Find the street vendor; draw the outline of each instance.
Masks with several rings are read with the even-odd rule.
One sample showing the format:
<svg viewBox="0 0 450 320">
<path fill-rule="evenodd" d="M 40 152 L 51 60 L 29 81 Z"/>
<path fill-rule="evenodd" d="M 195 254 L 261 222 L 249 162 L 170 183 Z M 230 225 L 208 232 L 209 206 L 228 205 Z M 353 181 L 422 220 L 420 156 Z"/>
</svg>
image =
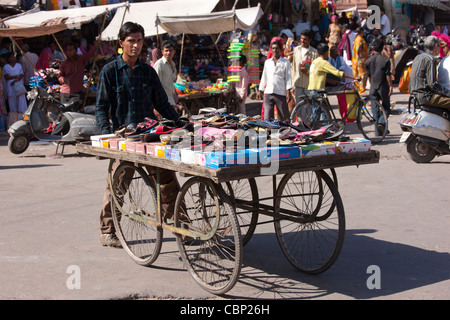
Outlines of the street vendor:
<svg viewBox="0 0 450 320">
<path fill-rule="evenodd" d="M 96 109 L 97 121 L 103 134 L 111 133 L 123 126 L 134 125 L 144 121 L 146 117 L 155 119 L 153 108 L 157 110 L 162 117 L 171 120 L 178 120 L 179 116 L 169 103 L 165 92 L 156 72 L 150 65 L 142 63 L 139 59 L 144 41 L 144 30 L 141 25 L 131 22 L 125 22 L 119 30 L 119 44 L 124 52 L 116 60 L 104 66 L 100 74 L 97 96 Z M 111 206 L 111 192 L 109 183 L 107 181 L 100 217 L 100 226 L 101 232 L 100 241 L 102 245 L 112 247 L 121 247 L 120 242 L 115 234 Z M 173 215 L 175 200 L 180 187 L 173 171 L 161 170 L 160 178 L 161 198 L 161 204 L 162 212 L 165 218 L 171 218 Z M 112 167 L 112 175 L 121 162 L 116 160 Z M 152 167 L 146 167 L 150 175 L 154 171 Z M 150 176 L 151 181 L 156 184 L 154 176 Z M 125 181 L 133 177 L 124 177 Z M 110 124 L 111 116 L 112 127 Z"/>
<path fill-rule="evenodd" d="M 75 43 L 68 43 L 66 46 L 66 53 L 67 59 L 62 62 L 58 79 L 61 84 L 60 97 L 61 102 L 66 102 L 75 97 L 81 98 L 83 90 L 83 83 L 85 66 L 90 59 L 94 56 L 97 49 L 98 42 L 96 40 L 94 44 L 88 52 L 82 55 L 77 55 L 77 48 Z"/>
</svg>

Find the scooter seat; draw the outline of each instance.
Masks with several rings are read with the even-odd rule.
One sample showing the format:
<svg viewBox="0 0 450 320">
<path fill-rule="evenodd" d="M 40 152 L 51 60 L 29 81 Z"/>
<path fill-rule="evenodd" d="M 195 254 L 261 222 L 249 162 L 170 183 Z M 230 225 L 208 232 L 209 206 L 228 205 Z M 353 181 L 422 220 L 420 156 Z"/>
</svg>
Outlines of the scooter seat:
<svg viewBox="0 0 450 320">
<path fill-rule="evenodd" d="M 432 106 L 425 105 L 421 105 L 420 108 L 422 110 L 438 115 L 446 119 L 450 119 L 450 110 Z"/>
<path fill-rule="evenodd" d="M 95 114 L 96 110 L 96 105 L 88 105 L 90 106 L 85 106 L 84 109 L 84 113 L 89 114 Z"/>
</svg>

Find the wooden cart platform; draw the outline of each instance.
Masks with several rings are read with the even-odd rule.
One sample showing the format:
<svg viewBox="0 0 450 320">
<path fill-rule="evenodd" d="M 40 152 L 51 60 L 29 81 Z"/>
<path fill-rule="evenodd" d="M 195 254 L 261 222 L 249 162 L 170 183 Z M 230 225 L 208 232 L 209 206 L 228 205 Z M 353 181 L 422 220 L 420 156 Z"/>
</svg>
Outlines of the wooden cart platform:
<svg viewBox="0 0 450 320">
<path fill-rule="evenodd" d="M 153 166 L 190 175 L 198 176 L 210 179 L 217 183 L 248 178 L 255 178 L 261 176 L 261 168 L 271 166 L 260 164 L 251 164 L 239 165 L 214 169 L 194 164 L 188 164 L 167 159 L 133 152 L 122 151 L 91 146 L 90 144 L 85 144 L 81 143 L 76 145 L 76 152 L 93 155 L 99 158 L 112 159 Z M 372 150 L 367 152 L 351 153 L 341 153 L 334 155 L 317 156 L 313 157 L 293 159 L 280 160 L 277 174 L 284 174 L 292 172 L 305 171 L 311 171 L 342 167 L 356 165 L 373 164 L 379 162 L 379 151 Z"/>
<path fill-rule="evenodd" d="M 322 273 L 333 265 L 341 252 L 345 231 L 345 219 L 343 203 L 338 190 L 334 168 L 379 163 L 379 151 L 339 154 L 278 161 L 277 170 L 272 173 L 273 188 L 265 181 L 261 188 L 272 190 L 273 195 L 260 199 L 256 179 L 260 177 L 265 164 L 245 164 L 215 169 L 132 152 L 107 149 L 79 143 L 76 147 L 78 152 L 95 156 L 99 159 L 109 159 L 108 179 L 110 184 L 114 227 L 124 249 L 135 262 L 149 267 L 158 257 L 163 241 L 163 229 L 175 234 L 181 258 L 193 279 L 206 291 L 219 295 L 226 293 L 236 284 L 241 271 L 243 256 L 243 246 L 250 240 L 258 224 L 273 223 L 280 248 L 289 262 L 300 271 L 312 274 Z M 167 217 L 161 211 L 161 192 L 160 183 L 161 169 L 171 170 L 190 176 L 178 192 L 173 217 Z M 151 181 L 144 167 L 155 167 L 156 183 Z M 112 164 L 120 160 L 120 165 L 112 171 Z M 258 222 L 260 215 L 271 217 Z M 333 176 L 326 173 L 329 168 Z M 283 176 L 277 181 L 277 175 Z"/>
</svg>

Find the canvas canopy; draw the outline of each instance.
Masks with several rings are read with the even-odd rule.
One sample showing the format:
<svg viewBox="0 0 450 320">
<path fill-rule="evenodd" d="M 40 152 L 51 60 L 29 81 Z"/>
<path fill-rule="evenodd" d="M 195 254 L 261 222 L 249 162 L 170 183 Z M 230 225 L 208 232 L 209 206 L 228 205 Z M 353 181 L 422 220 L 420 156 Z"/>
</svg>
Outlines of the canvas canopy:
<svg viewBox="0 0 450 320">
<path fill-rule="evenodd" d="M 171 34 L 179 33 L 194 34 L 214 34 L 231 31 L 236 29 L 247 30 L 251 29 L 258 21 L 262 17 L 263 12 L 259 5 L 257 7 L 212 13 L 204 15 L 167 16 L 158 16 L 156 22 L 166 31 Z"/>
<path fill-rule="evenodd" d="M 125 22 L 130 21 L 135 22 L 143 26 L 146 37 L 153 36 L 166 33 L 166 31 L 160 28 L 158 29 L 155 24 L 156 16 L 177 15 L 210 14 L 216 6 L 219 0 L 171 0 L 169 1 L 158 1 L 138 3 L 131 3 L 127 9 L 123 8 L 119 8 L 112 20 L 102 33 L 101 38 L 103 40 L 117 40 L 120 27 Z"/>
<path fill-rule="evenodd" d="M 444 11 L 450 11 L 450 7 L 447 6 L 443 4 L 436 0 L 397 0 L 397 3 L 402 3 L 400 4 L 408 3 L 412 5 L 427 6 L 432 8 L 437 9 Z"/>
<path fill-rule="evenodd" d="M 92 7 L 74 8 L 69 8 L 64 10 L 42 11 L 33 11 L 24 13 L 2 21 L 2 28 L 0 28 L 0 37 L 34 37 L 46 35 L 69 29 L 80 28 L 81 25 L 92 21 L 100 15 L 110 12 L 115 9 L 128 6 L 128 2 L 118 4 L 97 6 Z"/>
</svg>

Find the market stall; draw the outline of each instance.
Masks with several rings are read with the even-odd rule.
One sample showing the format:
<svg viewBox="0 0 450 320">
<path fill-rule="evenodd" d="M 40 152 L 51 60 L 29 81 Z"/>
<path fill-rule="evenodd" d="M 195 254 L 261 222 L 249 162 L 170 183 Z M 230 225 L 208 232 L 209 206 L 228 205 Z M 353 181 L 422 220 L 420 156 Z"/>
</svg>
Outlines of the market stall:
<svg viewBox="0 0 450 320">
<path fill-rule="evenodd" d="M 3 20 L 3 25 L 0 29 L 0 37 L 10 37 L 23 54 L 23 52 L 16 40 L 18 38 L 30 38 L 51 35 L 67 30 L 80 29 L 82 25 L 86 24 L 103 15 L 103 26 L 108 14 L 119 8 L 126 8 L 129 4 L 127 2 L 118 4 L 78 8 L 71 8 L 63 10 L 45 11 L 41 11 L 34 9 Z M 45 86 L 47 90 L 57 97 L 59 92 L 60 85 L 55 79 L 59 71 L 49 67 L 49 70 L 35 70 L 36 75 L 30 84 Z M 94 97 L 96 92 L 91 89 L 92 71 L 95 66 L 96 55 L 92 69 L 87 75 L 85 83 L 86 91 L 86 98 L 89 94 Z M 58 42 L 60 49 L 62 47 Z"/>
<path fill-rule="evenodd" d="M 156 25 L 170 34 L 183 34 L 183 40 L 185 34 L 210 35 L 217 53 L 220 58 L 224 72 L 223 77 L 212 83 L 204 84 L 193 83 L 193 87 L 197 89 L 192 93 L 179 87 L 179 97 L 184 103 L 191 102 L 196 104 L 187 107 L 197 110 L 205 105 L 198 100 L 209 97 L 212 94 L 218 94 L 225 93 L 226 95 L 223 100 L 227 102 L 225 105 L 229 111 L 236 112 L 237 110 L 234 99 L 234 92 L 230 83 L 239 80 L 240 69 L 239 60 L 240 54 L 243 54 L 245 44 L 234 33 L 227 46 L 230 53 L 226 64 L 223 54 L 217 45 L 217 42 L 223 33 L 239 30 L 247 31 L 253 28 L 262 16 L 263 12 L 259 4 L 257 7 L 242 9 L 238 9 L 201 15 L 165 16 L 157 15 L 156 20 Z M 216 40 L 211 36 L 214 34 L 220 34 Z M 180 56 L 180 62 L 184 53 L 182 49 Z M 247 44 L 246 53 L 250 52 Z M 219 107 L 222 99 L 218 98 Z"/>
</svg>

